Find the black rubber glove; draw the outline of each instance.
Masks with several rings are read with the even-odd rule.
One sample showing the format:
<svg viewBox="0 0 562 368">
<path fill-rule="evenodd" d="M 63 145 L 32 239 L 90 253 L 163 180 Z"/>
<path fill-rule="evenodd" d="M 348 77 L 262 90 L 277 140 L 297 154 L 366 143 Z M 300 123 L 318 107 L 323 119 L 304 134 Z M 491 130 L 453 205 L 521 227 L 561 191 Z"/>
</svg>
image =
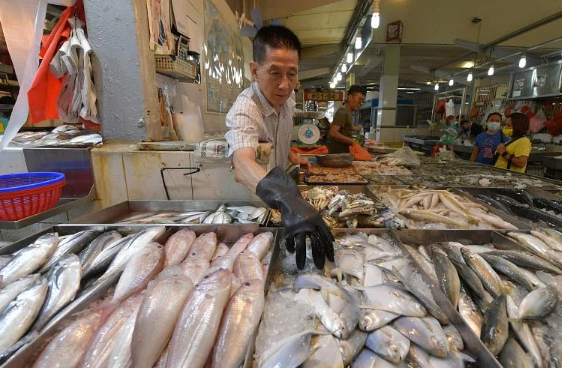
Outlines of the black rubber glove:
<svg viewBox="0 0 562 368">
<path fill-rule="evenodd" d="M 281 212 L 282 221 L 285 227 L 286 249 L 291 253 L 296 253 L 296 262 L 298 269 L 303 269 L 306 262 L 306 235 L 310 238 L 314 263 L 318 269 L 323 269 L 326 256 L 330 261 L 334 261 L 333 237 L 323 220 L 321 215 L 302 197 L 298 188 L 293 180 L 281 168 L 275 167 L 257 184 L 256 193 L 268 206 Z"/>
</svg>

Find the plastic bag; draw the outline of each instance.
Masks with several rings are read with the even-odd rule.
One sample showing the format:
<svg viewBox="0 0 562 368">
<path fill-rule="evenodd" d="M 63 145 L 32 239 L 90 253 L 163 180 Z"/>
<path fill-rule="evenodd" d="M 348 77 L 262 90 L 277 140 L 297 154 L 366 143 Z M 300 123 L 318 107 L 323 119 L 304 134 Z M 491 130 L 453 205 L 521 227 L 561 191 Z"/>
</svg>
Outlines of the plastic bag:
<svg viewBox="0 0 562 368">
<path fill-rule="evenodd" d="M 372 157 L 371 156 L 367 150 L 362 147 L 359 143 L 355 142 L 353 144 L 349 146 L 349 152 L 353 155 L 355 160 L 358 161 L 370 161 Z"/>
<path fill-rule="evenodd" d="M 537 133 L 543 129 L 547 120 L 544 112 L 542 109 L 538 109 L 540 110 L 531 118 L 530 119 L 530 131 L 533 133 Z"/>
<path fill-rule="evenodd" d="M 445 107 L 445 113 L 446 119 L 453 119 L 455 114 L 455 107 L 454 103 L 452 99 L 449 99 L 446 104 Z"/>
<path fill-rule="evenodd" d="M 438 101 L 435 107 L 435 113 L 440 114 L 446 113 L 445 112 L 445 107 L 446 101 L 443 99 Z"/>
<path fill-rule="evenodd" d="M 397 158 L 402 161 L 402 165 L 412 167 L 419 166 L 421 162 L 419 158 L 413 150 L 409 147 L 405 146 L 392 153 L 380 156 L 378 159 L 387 158 Z"/>
</svg>

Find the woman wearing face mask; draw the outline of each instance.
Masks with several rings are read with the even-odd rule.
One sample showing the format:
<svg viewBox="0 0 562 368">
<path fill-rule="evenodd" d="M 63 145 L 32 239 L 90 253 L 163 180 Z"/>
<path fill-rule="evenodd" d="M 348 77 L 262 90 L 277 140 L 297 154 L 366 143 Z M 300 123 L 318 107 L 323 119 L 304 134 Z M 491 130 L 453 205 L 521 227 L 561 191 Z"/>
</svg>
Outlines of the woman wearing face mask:
<svg viewBox="0 0 562 368">
<path fill-rule="evenodd" d="M 529 119 L 527 115 L 520 113 L 513 113 L 508 120 L 507 123 L 512 125 L 513 131 L 510 141 L 505 144 L 498 145 L 496 152 L 500 155 L 497 160 L 495 167 L 506 169 L 518 172 L 525 172 L 529 155 L 531 151 L 531 141 L 526 136 L 529 126 Z"/>
<path fill-rule="evenodd" d="M 511 120 L 508 119 L 506 122 L 506 125 L 502 128 L 502 132 L 505 136 L 510 137 L 512 136 L 513 130 L 512 124 Z"/>
<path fill-rule="evenodd" d="M 479 134 L 474 141 L 474 146 L 472 154 L 470 158 L 471 161 L 489 165 L 494 165 L 495 161 L 494 154 L 499 144 L 509 142 L 509 137 L 504 136 L 500 130 L 502 117 L 500 113 L 495 112 L 488 115 L 486 124 L 487 126 L 487 131 Z"/>
</svg>

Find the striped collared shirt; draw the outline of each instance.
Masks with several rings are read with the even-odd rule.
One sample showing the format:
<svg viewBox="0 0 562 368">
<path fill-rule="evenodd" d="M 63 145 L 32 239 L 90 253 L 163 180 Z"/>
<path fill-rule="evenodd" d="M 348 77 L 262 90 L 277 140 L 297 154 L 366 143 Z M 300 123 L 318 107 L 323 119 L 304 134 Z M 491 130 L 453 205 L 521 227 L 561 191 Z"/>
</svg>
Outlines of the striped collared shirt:
<svg viewBox="0 0 562 368">
<path fill-rule="evenodd" d="M 229 145 L 229 157 L 239 148 L 250 147 L 256 150 L 259 142 L 269 142 L 273 144 L 275 156 L 275 165 L 285 169 L 288 164 L 288 160 L 293 122 L 292 118 L 295 110 L 294 94 L 282 105 L 279 115 L 262 94 L 256 82 L 255 82 L 238 96 L 226 117 L 226 125 L 229 129 L 225 136 Z"/>
</svg>

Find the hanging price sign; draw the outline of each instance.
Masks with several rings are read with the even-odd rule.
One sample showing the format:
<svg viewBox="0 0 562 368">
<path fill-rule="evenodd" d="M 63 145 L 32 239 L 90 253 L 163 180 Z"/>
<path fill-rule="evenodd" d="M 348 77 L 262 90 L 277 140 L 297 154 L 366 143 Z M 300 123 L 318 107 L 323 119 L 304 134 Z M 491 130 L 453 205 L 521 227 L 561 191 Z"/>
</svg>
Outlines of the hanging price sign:
<svg viewBox="0 0 562 368">
<path fill-rule="evenodd" d="M 343 101 L 344 99 L 344 93 L 342 92 L 331 91 L 317 92 L 306 92 L 305 90 L 304 95 L 304 100 L 309 101 L 327 102 L 330 101 Z"/>
</svg>

